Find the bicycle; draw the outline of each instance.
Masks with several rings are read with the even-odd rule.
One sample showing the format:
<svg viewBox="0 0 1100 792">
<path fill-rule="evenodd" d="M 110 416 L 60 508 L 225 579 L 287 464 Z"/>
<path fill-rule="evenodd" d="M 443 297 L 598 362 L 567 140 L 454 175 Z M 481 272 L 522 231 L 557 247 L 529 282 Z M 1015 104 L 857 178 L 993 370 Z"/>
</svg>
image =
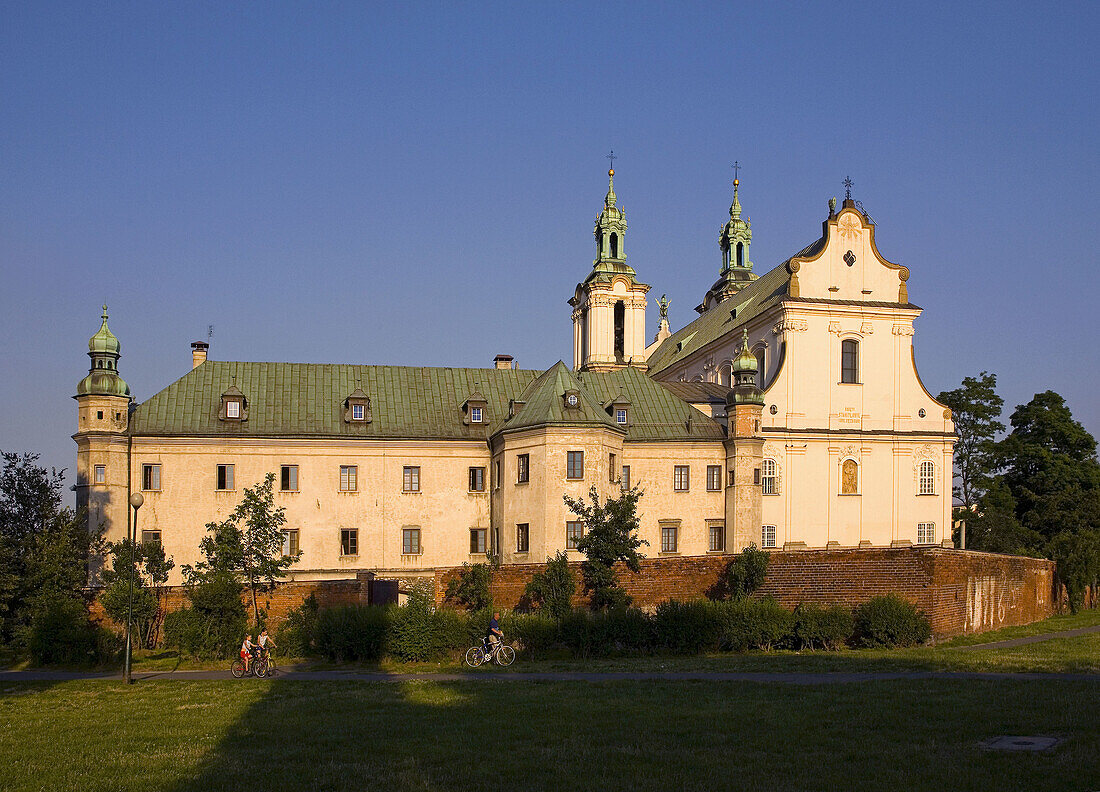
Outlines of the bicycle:
<svg viewBox="0 0 1100 792">
<path fill-rule="evenodd" d="M 260 678 L 264 678 L 269 672 L 269 665 L 266 659 L 253 657 L 248 669 L 248 674 Z M 233 677 L 239 679 L 245 676 L 245 663 L 239 656 L 231 662 L 230 672 Z"/>
<path fill-rule="evenodd" d="M 471 647 L 467 652 L 465 658 L 466 664 L 475 668 L 487 662 L 495 661 L 498 665 L 507 666 L 515 660 L 515 649 L 508 644 L 500 643 L 491 648 L 484 640 L 481 645 Z"/>
</svg>

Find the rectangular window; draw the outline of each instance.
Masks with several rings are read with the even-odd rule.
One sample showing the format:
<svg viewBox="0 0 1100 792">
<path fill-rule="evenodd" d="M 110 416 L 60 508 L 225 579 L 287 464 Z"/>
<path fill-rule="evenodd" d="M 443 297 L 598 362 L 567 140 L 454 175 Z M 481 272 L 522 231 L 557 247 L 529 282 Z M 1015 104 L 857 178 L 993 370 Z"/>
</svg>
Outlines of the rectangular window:
<svg viewBox="0 0 1100 792">
<path fill-rule="evenodd" d="M 919 474 L 919 489 L 918 491 L 920 495 L 935 495 L 935 466 L 933 462 L 929 461 L 924 461 L 920 463 Z"/>
<path fill-rule="evenodd" d="M 858 341 L 849 339 L 842 341 L 842 360 L 841 383 L 858 383 Z"/>
<path fill-rule="evenodd" d="M 470 554 L 486 554 L 486 542 L 487 530 L 483 528 L 470 529 Z"/>
<path fill-rule="evenodd" d="M 420 466 L 403 466 L 403 492 L 420 492 Z"/>
<path fill-rule="evenodd" d="M 762 475 L 761 480 L 762 494 L 767 495 L 773 495 L 778 494 L 778 481 L 777 466 L 775 461 L 771 459 L 765 459 L 762 463 Z"/>
<path fill-rule="evenodd" d="M 292 492 L 298 491 L 298 465 L 282 465 L 280 475 L 280 487 L 281 491 Z"/>
<path fill-rule="evenodd" d="M 707 468 L 707 491 L 720 491 L 722 487 L 722 466 L 718 465 L 709 465 Z"/>
<path fill-rule="evenodd" d="M 94 465 L 94 483 L 99 484 L 105 483 L 105 465 Z"/>
<path fill-rule="evenodd" d="M 146 491 L 159 491 L 161 488 L 161 464 L 144 464 L 142 467 L 142 489 Z"/>
<path fill-rule="evenodd" d="M 627 410 L 623 408 L 617 408 L 615 412 L 616 419 L 616 423 L 620 425 L 625 425 L 627 422 Z"/>
<path fill-rule="evenodd" d="M 725 548 L 725 529 L 723 524 L 711 524 L 709 527 L 709 552 L 724 552 Z"/>
<path fill-rule="evenodd" d="M 358 555 L 358 533 L 357 529 L 341 529 L 341 555 L 346 556 L 353 556 Z"/>
<path fill-rule="evenodd" d="M 143 545 L 161 544 L 161 531 L 157 530 L 142 530 L 141 541 Z"/>
<path fill-rule="evenodd" d="M 471 423 L 482 423 L 482 407 L 470 407 L 470 419 Z"/>
<path fill-rule="evenodd" d="M 931 522 L 918 523 L 917 530 L 917 544 L 930 544 L 934 543 L 935 528 L 935 524 Z"/>
<path fill-rule="evenodd" d="M 485 492 L 485 484 L 484 480 L 485 474 L 485 468 L 481 467 L 469 467 L 469 491 L 474 492 Z"/>
<path fill-rule="evenodd" d="M 776 547 L 776 527 L 772 525 L 764 525 L 762 528 L 762 540 L 761 545 L 765 548 L 772 548 Z"/>
<path fill-rule="evenodd" d="M 402 555 L 417 555 L 421 554 L 421 532 L 419 528 L 415 527 L 402 528 Z"/>
<path fill-rule="evenodd" d="M 282 554 L 285 556 L 296 556 L 299 552 L 299 531 L 296 529 L 287 529 L 281 531 L 283 537 Z"/>
<path fill-rule="evenodd" d="M 661 527 L 661 553 L 673 553 L 677 552 L 678 526 L 665 525 Z"/>
<path fill-rule="evenodd" d="M 519 454 L 517 457 L 517 483 L 525 483 L 529 482 L 530 468 L 529 454 Z"/>
<path fill-rule="evenodd" d="M 498 459 L 498 461 L 494 462 L 494 482 L 493 480 L 494 489 L 499 489 L 501 485 L 501 463 Z"/>
<path fill-rule="evenodd" d="M 365 405 L 361 404 L 354 404 L 352 407 L 352 420 L 359 421 L 364 420 L 365 414 Z"/>
<path fill-rule="evenodd" d="M 524 523 L 516 525 L 516 553 L 526 553 L 529 549 L 529 524 Z"/>
<path fill-rule="evenodd" d="M 613 483 L 617 480 L 616 471 L 616 454 L 610 452 L 609 457 L 609 468 L 608 472 L 609 476 L 609 482 Z"/>
<path fill-rule="evenodd" d="M 568 521 L 566 524 L 566 548 L 576 550 L 578 541 L 583 537 L 583 522 L 579 521 Z"/>
<path fill-rule="evenodd" d="M 342 465 L 340 468 L 340 491 L 345 492 L 353 492 L 357 491 L 357 466 L 351 465 Z"/>
<path fill-rule="evenodd" d="M 735 485 L 735 471 L 732 469 L 727 469 L 727 486 L 732 487 Z"/>
<path fill-rule="evenodd" d="M 567 479 L 583 479 L 584 475 L 584 451 L 567 451 Z"/>
<path fill-rule="evenodd" d="M 226 416 L 229 418 L 240 418 L 240 402 L 236 400 L 228 400 L 226 403 Z"/>
<path fill-rule="evenodd" d="M 674 491 L 679 492 L 685 492 L 689 491 L 689 478 L 690 468 L 686 465 L 676 465 L 674 468 Z"/>
<path fill-rule="evenodd" d="M 230 464 L 218 464 L 216 471 L 216 489 L 220 491 L 229 491 L 234 489 L 234 465 Z"/>
<path fill-rule="evenodd" d="M 624 491 L 631 488 L 630 474 L 631 470 L 629 465 L 623 465 L 621 469 L 621 486 Z"/>
</svg>

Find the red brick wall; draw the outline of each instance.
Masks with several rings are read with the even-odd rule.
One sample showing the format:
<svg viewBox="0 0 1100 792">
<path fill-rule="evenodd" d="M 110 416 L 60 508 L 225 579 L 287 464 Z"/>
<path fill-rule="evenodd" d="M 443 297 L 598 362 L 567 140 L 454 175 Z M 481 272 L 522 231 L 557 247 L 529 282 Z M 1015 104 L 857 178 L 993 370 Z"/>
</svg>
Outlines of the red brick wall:
<svg viewBox="0 0 1100 792">
<path fill-rule="evenodd" d="M 1027 623 L 1047 617 L 1057 609 L 1053 591 L 1053 563 L 1045 560 L 938 548 L 885 548 L 854 550 L 816 550 L 772 553 L 761 595 L 771 596 L 790 609 L 801 602 L 855 606 L 879 594 L 898 593 L 929 614 L 935 636 L 941 637 Z M 649 609 L 670 598 L 687 599 L 700 598 L 715 581 L 731 556 L 644 558 L 639 574 L 619 568 L 619 581 L 638 607 Z M 543 565 L 508 565 L 497 570 L 493 583 L 493 600 L 506 609 L 517 606 L 530 579 Z M 437 571 L 437 599 L 441 602 L 448 580 L 459 572 L 455 569 Z M 574 565 L 579 587 L 573 603 L 582 605 L 579 564 Z"/>
</svg>

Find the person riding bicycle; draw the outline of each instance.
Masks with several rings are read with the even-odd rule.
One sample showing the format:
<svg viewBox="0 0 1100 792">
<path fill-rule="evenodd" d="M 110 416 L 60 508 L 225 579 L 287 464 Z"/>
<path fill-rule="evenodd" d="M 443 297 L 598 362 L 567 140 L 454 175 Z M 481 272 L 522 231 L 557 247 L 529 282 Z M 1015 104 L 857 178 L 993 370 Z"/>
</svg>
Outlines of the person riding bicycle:
<svg viewBox="0 0 1100 792">
<path fill-rule="evenodd" d="M 499 625 L 499 611 L 494 611 L 489 623 L 484 643 L 485 649 L 488 654 L 492 654 L 503 640 L 503 633 Z"/>
<path fill-rule="evenodd" d="M 245 673 L 249 673 L 253 652 L 256 648 L 251 639 L 253 635 L 247 634 L 241 646 L 240 655 L 243 662 L 244 663 Z"/>
<path fill-rule="evenodd" d="M 267 646 L 276 647 L 275 641 L 268 634 L 266 628 L 261 630 L 257 640 L 257 644 L 260 650 L 260 656 L 267 660 L 270 656 L 270 652 Z"/>
</svg>

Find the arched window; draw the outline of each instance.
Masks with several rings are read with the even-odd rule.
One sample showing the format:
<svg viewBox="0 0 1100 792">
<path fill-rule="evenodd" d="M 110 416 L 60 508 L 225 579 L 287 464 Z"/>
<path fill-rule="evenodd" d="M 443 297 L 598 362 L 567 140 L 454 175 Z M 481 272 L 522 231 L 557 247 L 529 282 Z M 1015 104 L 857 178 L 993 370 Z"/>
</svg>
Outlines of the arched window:
<svg viewBox="0 0 1100 792">
<path fill-rule="evenodd" d="M 762 490 L 762 494 L 767 495 L 774 495 L 779 493 L 777 465 L 774 459 L 764 459 L 761 466 L 762 473 L 761 478 Z"/>
<path fill-rule="evenodd" d="M 744 267 L 744 248 L 743 243 L 739 242 L 738 241 L 736 249 L 736 258 L 738 267 Z"/>
<path fill-rule="evenodd" d="M 918 493 L 921 495 L 935 495 L 935 464 L 931 461 L 924 461 L 920 463 L 919 472 L 919 488 Z"/>
<path fill-rule="evenodd" d="M 727 363 L 722 365 L 719 370 L 719 382 L 726 387 L 732 387 L 732 365 Z"/>
<path fill-rule="evenodd" d="M 625 307 L 624 302 L 620 300 L 615 302 L 614 309 L 614 352 L 616 357 L 620 358 L 624 357 L 625 351 Z M 614 241 L 614 234 L 612 238 Z"/>
<path fill-rule="evenodd" d="M 842 340 L 841 383 L 859 383 L 858 368 L 858 341 L 851 339 Z"/>
<path fill-rule="evenodd" d="M 618 237 L 616 233 L 611 233 L 610 238 L 610 254 L 611 258 L 618 258 Z"/>
<path fill-rule="evenodd" d="M 763 389 L 765 382 L 765 374 L 766 370 L 765 365 L 765 351 L 762 347 L 754 352 L 757 362 L 757 369 L 756 384 L 758 388 Z"/>
<path fill-rule="evenodd" d="M 841 494 L 858 494 L 858 479 L 859 475 L 858 468 L 858 463 L 852 459 L 843 460 L 842 469 Z"/>
</svg>

